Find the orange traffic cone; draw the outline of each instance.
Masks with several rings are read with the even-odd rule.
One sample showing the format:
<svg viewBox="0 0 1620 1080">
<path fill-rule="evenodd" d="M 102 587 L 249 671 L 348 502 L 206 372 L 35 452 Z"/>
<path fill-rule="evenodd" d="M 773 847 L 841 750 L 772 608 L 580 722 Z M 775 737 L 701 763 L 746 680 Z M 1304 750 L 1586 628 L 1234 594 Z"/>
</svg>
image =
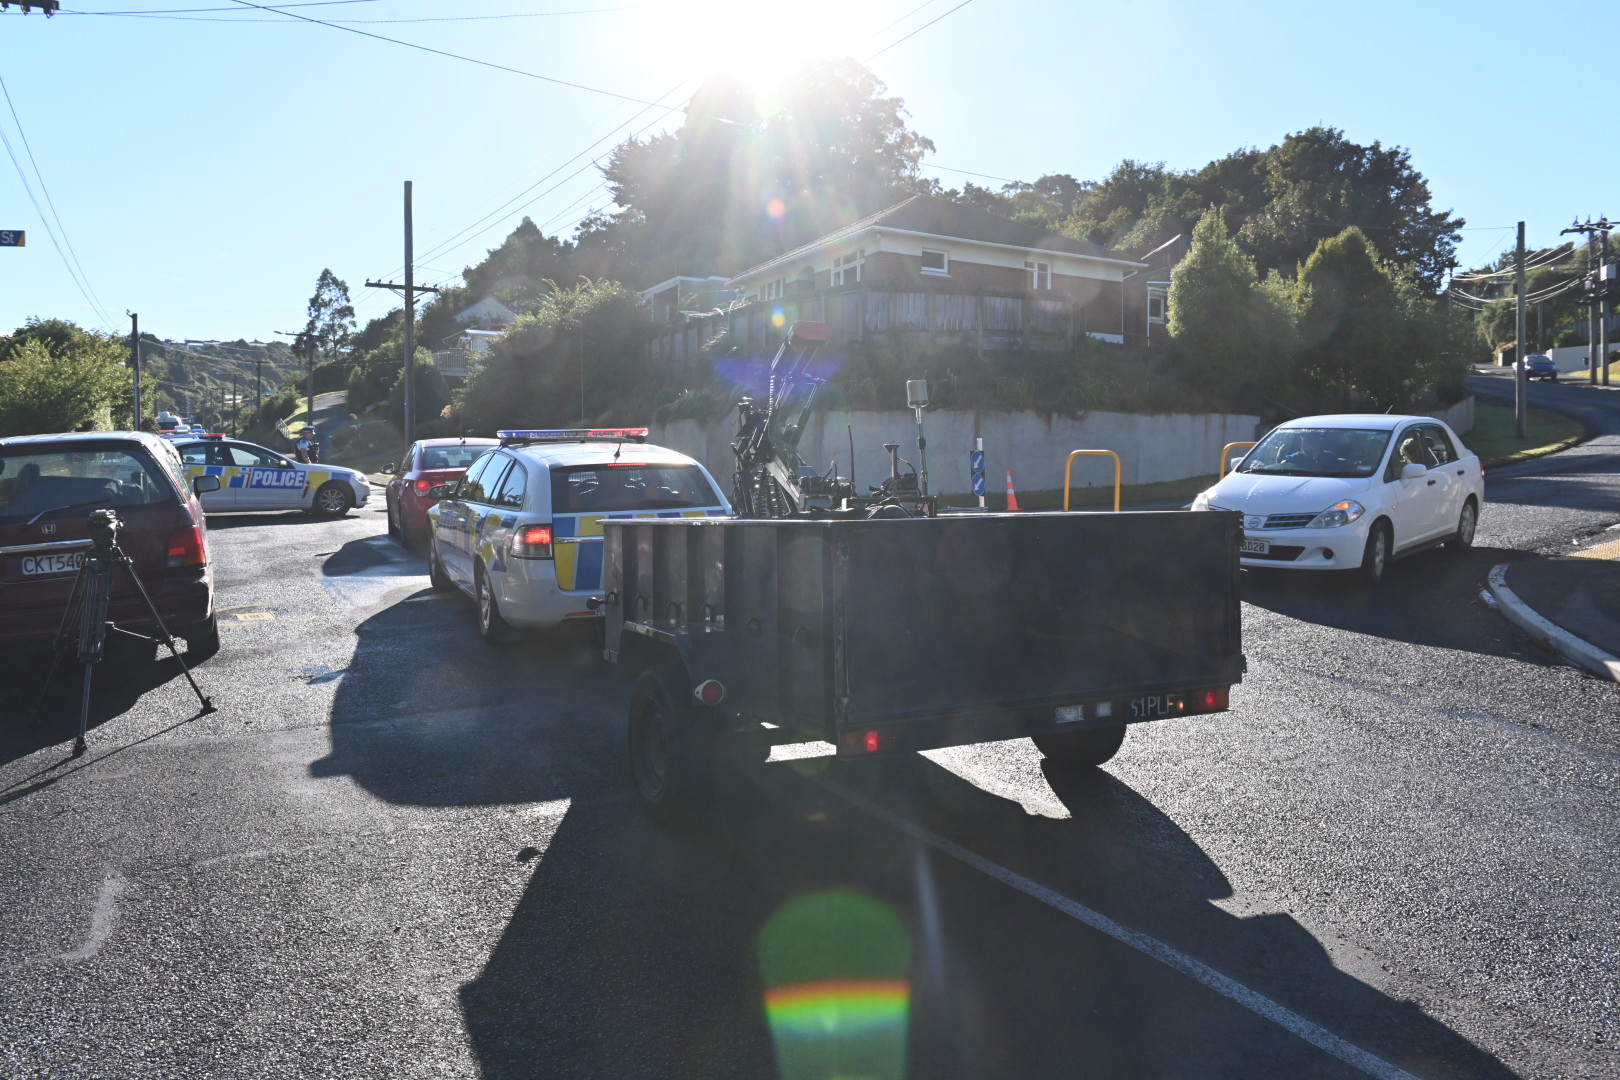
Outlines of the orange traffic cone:
<svg viewBox="0 0 1620 1080">
<path fill-rule="evenodd" d="M 1007 479 L 1007 512 L 1022 512 L 1017 500 L 1012 476 L 1009 470 L 1006 475 Z"/>
</svg>

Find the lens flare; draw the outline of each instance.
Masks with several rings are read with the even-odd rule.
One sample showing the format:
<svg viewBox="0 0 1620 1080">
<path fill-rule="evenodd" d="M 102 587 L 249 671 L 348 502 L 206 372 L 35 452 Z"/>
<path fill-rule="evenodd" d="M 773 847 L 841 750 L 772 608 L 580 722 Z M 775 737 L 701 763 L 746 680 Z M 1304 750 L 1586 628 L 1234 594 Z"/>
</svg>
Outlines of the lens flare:
<svg viewBox="0 0 1620 1080">
<path fill-rule="evenodd" d="M 766 210 L 767 214 L 772 220 L 780 221 L 785 217 L 786 211 L 785 202 L 780 198 L 771 198 L 766 205 Z"/>
<path fill-rule="evenodd" d="M 760 933 L 759 966 L 766 989 L 764 1004 L 782 1080 L 826 1080 L 841 1077 L 899 1080 L 904 1077 L 910 992 L 907 976 L 911 953 L 911 941 L 898 914 L 888 905 L 847 888 L 817 892 L 791 901 L 775 914 Z"/>
<path fill-rule="evenodd" d="M 771 319 L 772 326 L 777 329 L 781 329 L 785 327 L 786 323 L 786 315 L 784 309 L 780 307 L 777 307 L 772 310 Z"/>
</svg>

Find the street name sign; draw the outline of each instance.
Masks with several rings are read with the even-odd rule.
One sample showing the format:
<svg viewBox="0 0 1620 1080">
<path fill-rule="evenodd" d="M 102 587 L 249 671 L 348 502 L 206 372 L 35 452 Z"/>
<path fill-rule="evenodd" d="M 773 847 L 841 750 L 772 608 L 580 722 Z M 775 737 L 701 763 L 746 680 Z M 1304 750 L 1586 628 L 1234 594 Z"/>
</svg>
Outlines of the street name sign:
<svg viewBox="0 0 1620 1080">
<path fill-rule="evenodd" d="M 20 247 L 25 246 L 25 230 L 0 230 L 0 246 L 15 246 Z"/>
</svg>

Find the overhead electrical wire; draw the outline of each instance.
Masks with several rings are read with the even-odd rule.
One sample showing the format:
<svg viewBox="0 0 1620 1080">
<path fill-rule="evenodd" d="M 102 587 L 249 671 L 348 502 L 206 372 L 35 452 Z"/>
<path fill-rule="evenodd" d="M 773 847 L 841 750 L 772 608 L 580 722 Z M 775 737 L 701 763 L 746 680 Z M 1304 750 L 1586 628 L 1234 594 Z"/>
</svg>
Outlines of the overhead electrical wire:
<svg viewBox="0 0 1620 1080">
<path fill-rule="evenodd" d="M 41 206 L 37 197 L 3 127 L 0 127 L 0 139 L 13 163 L 20 180 L 69 276 L 97 319 L 112 333 L 118 333 L 112 321 L 95 298 L 87 280 L 81 278 L 82 269 L 76 269 L 76 255 L 71 258 L 63 248 L 66 237 L 64 230 L 62 241 L 58 240 L 56 229 L 52 227 L 51 218 Z M 35 170 L 41 189 L 49 204 L 50 196 L 35 164 Z M 27 149 L 26 137 L 18 120 L 18 133 Z M 29 159 L 33 162 L 32 152 L 28 150 Z M 6 97 L 9 105 L 10 101 L 8 91 Z M 57 218 L 57 228 L 62 224 Z M 17 113 L 12 109 L 14 120 Z M 54 204 L 51 209 L 54 216 Z"/>
<path fill-rule="evenodd" d="M 406 18 L 374 19 L 325 19 L 324 24 L 340 27 L 355 25 L 457 22 L 534 18 L 615 13 L 638 10 L 635 6 L 611 7 L 541 12 L 511 13 L 492 15 L 470 15 Z M 253 24 L 279 23 L 285 20 L 250 17 L 210 17 L 173 13 L 100 12 L 96 13 L 77 13 L 157 19 L 163 20 Z M 304 5 L 284 5 L 266 9 L 279 12 L 286 7 Z M 211 11 L 216 10 L 229 11 L 234 9 L 195 9 Z"/>
<path fill-rule="evenodd" d="M 683 108 L 666 106 L 640 98 L 474 58 L 423 45 L 389 37 L 335 22 L 317 19 L 245 0 L 234 0 L 240 5 L 261 10 L 277 12 L 291 18 L 453 59 L 530 78 L 639 104 L 662 108 L 669 112 L 686 112 Z M 731 123 L 732 121 L 714 118 L 721 122 Z"/>
</svg>

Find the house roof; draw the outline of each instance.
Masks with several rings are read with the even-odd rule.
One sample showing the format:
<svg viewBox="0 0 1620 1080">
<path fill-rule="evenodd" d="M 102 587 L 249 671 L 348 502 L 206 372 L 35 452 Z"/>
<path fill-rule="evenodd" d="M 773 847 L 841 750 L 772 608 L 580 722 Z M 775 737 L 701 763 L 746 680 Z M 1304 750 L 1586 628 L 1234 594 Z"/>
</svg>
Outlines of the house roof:
<svg viewBox="0 0 1620 1080">
<path fill-rule="evenodd" d="M 917 195 L 749 269 L 731 280 L 737 280 L 830 246 L 866 230 L 878 228 L 934 235 L 1017 248 L 1059 252 L 1139 266 L 1146 265 L 1121 253 L 1093 244 L 1049 232 L 1036 226 L 1006 218 L 935 195 Z"/>
</svg>

